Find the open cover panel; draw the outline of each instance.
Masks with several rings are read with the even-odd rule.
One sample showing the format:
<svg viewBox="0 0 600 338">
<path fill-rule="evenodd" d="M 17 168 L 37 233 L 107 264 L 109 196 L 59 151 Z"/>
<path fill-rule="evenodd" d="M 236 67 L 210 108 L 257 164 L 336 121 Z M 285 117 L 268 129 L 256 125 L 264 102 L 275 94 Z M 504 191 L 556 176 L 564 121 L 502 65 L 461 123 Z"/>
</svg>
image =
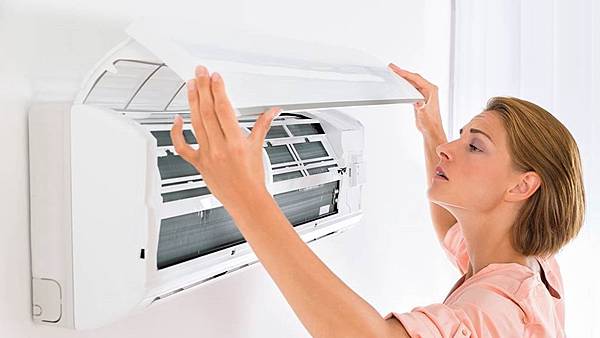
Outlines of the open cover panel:
<svg viewBox="0 0 600 338">
<path fill-rule="evenodd" d="M 379 59 L 355 49 L 335 47 L 303 41 L 242 31 L 222 30 L 211 29 L 209 34 L 205 28 L 190 22 L 168 22 L 146 19 L 134 22 L 127 30 L 128 34 L 140 44 L 139 48 L 148 50 L 162 61 L 153 63 L 147 60 L 116 57 L 105 66 L 108 71 L 100 74 L 91 90 L 85 96 L 84 103 L 95 104 L 119 110 L 145 112 L 181 111 L 187 109 L 186 93 L 183 87 L 185 79 L 194 78 L 194 67 L 199 64 L 207 66 L 210 72 L 219 71 L 225 80 L 229 98 L 240 114 L 258 113 L 271 106 L 278 106 L 285 110 L 292 110 L 414 102 L 423 97 L 408 82 L 394 74 Z"/>
</svg>

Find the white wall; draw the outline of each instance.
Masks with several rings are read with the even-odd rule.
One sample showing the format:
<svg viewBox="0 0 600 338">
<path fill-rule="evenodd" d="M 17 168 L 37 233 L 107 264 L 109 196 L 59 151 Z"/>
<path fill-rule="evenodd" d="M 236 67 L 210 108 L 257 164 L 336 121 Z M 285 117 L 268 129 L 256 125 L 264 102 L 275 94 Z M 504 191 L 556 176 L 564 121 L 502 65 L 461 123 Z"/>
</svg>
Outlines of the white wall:
<svg viewBox="0 0 600 338">
<path fill-rule="evenodd" d="M 291 37 L 317 40 L 362 48 L 378 56 L 385 62 L 391 61 L 422 74 L 440 87 L 444 116 L 447 110 L 450 1 L 441 0 L 413 1 L 269 1 L 140 1 L 6 0 L 0 2 L 0 139 L 4 145 L 0 170 L 0 209 L 3 215 L 0 229 L 0 337 L 20 338 L 30 337 L 304 337 L 308 335 L 262 267 L 257 264 L 219 282 L 203 287 L 148 311 L 94 331 L 78 332 L 32 325 L 31 316 L 28 192 L 27 109 L 32 100 L 69 99 L 94 64 L 111 48 L 125 37 L 123 30 L 134 17 L 161 13 L 186 15 L 195 14 L 202 20 L 242 23 L 258 30 L 273 30 Z M 442 301 L 458 275 L 447 262 L 437 244 L 428 218 L 424 164 L 421 140 L 415 129 L 412 106 L 397 106 L 387 110 L 359 109 L 352 112 L 366 126 L 367 187 L 365 203 L 366 213 L 362 224 L 339 236 L 314 243 L 313 249 L 346 283 L 384 314 L 390 311 L 409 311 L 415 306 Z"/>
</svg>

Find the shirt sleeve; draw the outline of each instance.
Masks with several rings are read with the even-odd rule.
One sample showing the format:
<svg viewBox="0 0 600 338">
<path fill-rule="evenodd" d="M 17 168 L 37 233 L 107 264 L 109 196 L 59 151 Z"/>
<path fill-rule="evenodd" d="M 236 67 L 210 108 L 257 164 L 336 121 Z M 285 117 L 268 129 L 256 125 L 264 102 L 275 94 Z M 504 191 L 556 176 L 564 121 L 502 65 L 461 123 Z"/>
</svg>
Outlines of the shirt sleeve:
<svg viewBox="0 0 600 338">
<path fill-rule="evenodd" d="M 392 312 L 383 319 L 388 319 L 393 316 L 402 323 L 405 329 L 411 338 L 442 338 L 471 337 L 472 330 L 469 328 L 470 322 L 463 311 L 455 309 L 443 304 L 433 304 L 423 307 L 416 307 L 411 312 L 401 313 Z"/>
<path fill-rule="evenodd" d="M 469 262 L 469 258 L 468 254 L 465 240 L 461 228 L 456 222 L 447 232 L 442 242 L 442 247 L 450 260 L 459 270 L 463 274 L 468 271 Z"/>
<path fill-rule="evenodd" d="M 456 338 L 503 337 L 523 337 L 525 327 L 516 310 L 502 312 L 495 310 L 484 311 L 481 307 L 473 303 L 461 303 L 456 305 L 434 304 L 422 307 L 416 307 L 411 312 L 403 313 L 390 312 L 384 319 L 394 317 L 401 322 L 411 338 Z"/>
</svg>

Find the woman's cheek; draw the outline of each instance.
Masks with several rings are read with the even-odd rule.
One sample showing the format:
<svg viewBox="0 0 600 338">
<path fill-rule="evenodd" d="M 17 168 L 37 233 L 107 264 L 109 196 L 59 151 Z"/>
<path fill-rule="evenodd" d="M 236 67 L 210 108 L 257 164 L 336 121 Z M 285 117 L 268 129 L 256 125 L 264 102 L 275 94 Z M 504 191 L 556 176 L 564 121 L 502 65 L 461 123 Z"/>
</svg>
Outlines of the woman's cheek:
<svg viewBox="0 0 600 338">
<path fill-rule="evenodd" d="M 477 204 L 477 209 L 482 211 L 494 209 L 502 201 L 504 193 L 504 186 L 502 182 L 502 177 L 495 175 L 493 171 L 489 171 L 486 175 L 482 176 L 478 181 L 476 187 L 474 187 L 474 192 L 473 196 L 476 200 L 473 202 Z"/>
<path fill-rule="evenodd" d="M 487 209 L 494 198 L 492 192 L 494 183 L 492 178 L 489 174 L 489 168 L 482 166 L 478 166 L 471 164 L 471 165 L 463 169 L 452 183 L 456 192 L 457 202 L 467 209 L 474 210 L 480 210 Z"/>
</svg>

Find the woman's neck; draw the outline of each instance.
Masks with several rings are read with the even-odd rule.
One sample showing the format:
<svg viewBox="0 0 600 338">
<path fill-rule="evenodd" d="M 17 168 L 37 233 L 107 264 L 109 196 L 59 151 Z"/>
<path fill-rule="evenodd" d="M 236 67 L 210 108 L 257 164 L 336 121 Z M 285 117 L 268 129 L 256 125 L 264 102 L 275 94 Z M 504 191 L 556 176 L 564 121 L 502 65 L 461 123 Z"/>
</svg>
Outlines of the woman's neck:
<svg viewBox="0 0 600 338">
<path fill-rule="evenodd" d="M 498 215 L 488 214 L 486 218 L 480 217 L 467 217 L 457 218 L 463 232 L 470 260 L 470 267 L 465 278 L 469 278 L 490 264 L 495 263 L 517 263 L 528 267 L 536 271 L 538 267 L 535 258 L 528 257 L 521 254 L 514 249 L 511 242 L 511 231 L 514 217 L 510 217 L 509 213 L 505 212 Z"/>
</svg>

